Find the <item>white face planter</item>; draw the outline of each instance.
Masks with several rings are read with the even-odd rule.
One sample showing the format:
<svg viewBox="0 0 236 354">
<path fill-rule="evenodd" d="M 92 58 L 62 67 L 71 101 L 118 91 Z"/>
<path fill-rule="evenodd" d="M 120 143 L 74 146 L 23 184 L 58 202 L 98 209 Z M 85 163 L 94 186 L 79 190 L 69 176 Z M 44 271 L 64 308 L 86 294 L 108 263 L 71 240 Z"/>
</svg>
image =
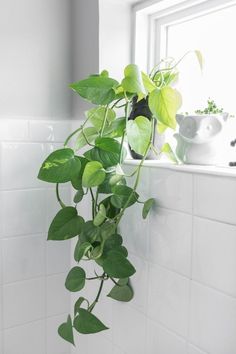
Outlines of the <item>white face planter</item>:
<svg viewBox="0 0 236 354">
<path fill-rule="evenodd" d="M 225 113 L 221 114 L 203 115 L 190 115 L 192 116 L 177 115 L 177 121 L 179 125 L 179 133 L 174 135 L 177 141 L 176 154 L 180 161 L 187 164 L 214 165 L 221 163 L 221 145 L 219 142 L 220 135 L 223 129 L 226 120 L 229 114 Z"/>
</svg>

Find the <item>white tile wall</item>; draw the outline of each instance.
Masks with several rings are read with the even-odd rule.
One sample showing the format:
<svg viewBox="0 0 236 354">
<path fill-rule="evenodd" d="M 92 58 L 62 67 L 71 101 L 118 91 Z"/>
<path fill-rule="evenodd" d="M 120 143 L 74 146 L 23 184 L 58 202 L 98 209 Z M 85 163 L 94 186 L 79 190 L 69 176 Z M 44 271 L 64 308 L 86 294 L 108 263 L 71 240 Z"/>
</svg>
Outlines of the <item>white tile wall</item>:
<svg viewBox="0 0 236 354">
<path fill-rule="evenodd" d="M 167 209 L 158 208 L 150 214 L 150 230 L 149 255 L 149 259 L 154 263 L 159 264 L 169 269 L 189 277 L 191 270 L 191 249 L 192 227 L 192 216 L 187 214 Z"/>
<path fill-rule="evenodd" d="M 69 354 L 70 352 L 70 344 L 66 342 L 60 337 L 58 336 L 57 329 L 61 323 L 65 322 L 66 319 L 68 315 L 68 313 L 64 313 L 66 314 L 59 315 L 52 317 L 46 319 L 46 349 L 47 347 L 46 353 L 49 354 Z"/>
<path fill-rule="evenodd" d="M 148 319 L 147 334 L 147 354 L 154 354 L 158 353 L 165 354 L 187 354 L 187 349 L 185 340 L 169 331 L 163 327 L 152 321 Z"/>
<path fill-rule="evenodd" d="M 71 302 L 70 295 L 64 288 L 65 277 L 71 264 L 70 242 L 46 242 L 47 228 L 52 218 L 59 209 L 52 187 L 34 180 L 39 165 L 44 156 L 62 143 L 70 128 L 67 122 L 17 121 L 0 121 L 0 154 L 1 158 L 0 189 L 0 354 L 90 354 L 94 352 L 107 354 L 236 354 L 236 284 L 235 280 L 236 222 L 235 210 L 236 190 L 236 181 L 233 177 L 209 175 L 191 172 L 170 170 L 163 167 L 145 167 L 139 192 L 143 201 L 152 195 L 158 203 L 147 220 L 143 221 L 141 217 L 141 206 L 130 208 L 121 226 L 121 231 L 131 259 L 137 270 L 132 282 L 136 298 L 128 304 L 113 303 L 106 295 L 112 285 L 106 284 L 106 291 L 95 313 L 112 329 L 96 336 L 76 336 L 77 348 L 72 348 L 57 336 L 57 326 L 66 319 Z M 66 184 L 60 189 L 65 204 L 70 202 L 70 189 Z M 92 299 L 97 284 L 92 281 L 84 291 Z M 83 204 L 81 210 L 85 216 L 89 216 L 89 205 Z M 91 266 L 87 274 L 94 274 Z M 29 163 L 34 158 L 34 163 Z"/>
<path fill-rule="evenodd" d="M 189 295 L 189 280 L 186 278 L 158 266 L 150 266 L 148 297 L 148 316 L 154 320 L 163 324 L 174 332 L 186 337 L 188 328 L 188 317 Z"/>
<path fill-rule="evenodd" d="M 236 226 L 231 225 L 196 217 L 194 220 L 194 230 L 193 253 L 193 279 L 211 286 L 236 297 L 236 278 L 235 274 L 236 266 Z"/>
<path fill-rule="evenodd" d="M 45 278 L 36 278 L 29 280 L 8 284 L 3 286 L 3 320 L 4 328 L 7 328 L 41 319 L 45 317 L 45 307 L 46 303 L 45 294 Z"/>
<path fill-rule="evenodd" d="M 193 282 L 192 285 L 191 311 L 190 332 L 190 340 L 195 344 L 207 352 L 217 354 L 232 354 L 236 352 L 235 347 L 236 349 L 236 299 L 223 294 L 214 290 Z"/>
<path fill-rule="evenodd" d="M 129 209 L 123 221 L 120 231 L 130 252 L 130 258 L 136 267 L 137 271 L 132 282 L 135 294 L 135 299 L 128 304 L 114 303 L 113 308 L 113 354 L 236 354 L 236 256 L 236 215 L 235 211 L 236 189 L 236 179 L 226 175 L 218 176 L 182 171 L 176 171 L 158 167 L 146 167 L 143 176 L 141 190 L 144 197 L 155 196 L 157 203 L 146 222 L 141 219 L 141 205 Z M 126 169 L 131 172 L 132 166 Z M 83 354 L 91 354 L 86 350 Z"/>
<path fill-rule="evenodd" d="M 218 220 L 223 222 L 228 223 L 236 224 L 235 202 L 236 198 L 236 178 L 223 178 L 219 176 L 196 175 L 194 178 L 194 212 L 196 215 L 206 217 L 214 220 Z"/>
<path fill-rule="evenodd" d="M 40 354 L 45 353 L 45 321 L 39 321 L 20 326 L 11 328 L 4 331 L 4 346 L 3 353 L 16 354 L 32 354 L 32 347 L 34 354 Z"/>
<path fill-rule="evenodd" d="M 0 120 L 0 265 L 0 354 L 71 354 L 71 347 L 61 340 L 57 333 L 57 326 L 64 321 L 70 309 L 70 293 L 64 289 L 65 276 L 70 267 L 70 241 L 65 242 L 46 242 L 48 225 L 59 209 L 55 196 L 54 187 L 37 180 L 38 169 L 46 156 L 53 148 L 61 145 L 71 128 L 71 121 L 54 122 L 48 121 L 30 121 L 19 119 L 17 120 Z M 71 200 L 69 187 L 65 185 L 61 190 L 62 199 L 67 203 Z"/>
<path fill-rule="evenodd" d="M 114 303 L 113 308 L 113 343 L 122 349 L 129 354 L 130 353 L 141 354 L 145 353 L 146 347 L 146 318 L 144 314 L 126 304 L 120 303 Z"/>
<path fill-rule="evenodd" d="M 192 198 L 193 188 L 192 190 L 193 183 L 191 174 L 181 172 L 181 173 L 171 170 L 158 168 L 150 168 L 150 182 L 152 195 L 157 199 L 157 204 L 158 206 L 176 210 L 181 211 L 188 213 L 192 213 Z"/>
<path fill-rule="evenodd" d="M 9 283 L 37 277 L 44 276 L 45 272 L 45 235 L 29 235 L 31 236 L 16 237 L 18 238 L 13 237 L 9 239 L 2 239 L 3 255 L 3 279 L 4 283 Z M 35 261 L 35 256 L 37 253 L 37 261 Z"/>
</svg>

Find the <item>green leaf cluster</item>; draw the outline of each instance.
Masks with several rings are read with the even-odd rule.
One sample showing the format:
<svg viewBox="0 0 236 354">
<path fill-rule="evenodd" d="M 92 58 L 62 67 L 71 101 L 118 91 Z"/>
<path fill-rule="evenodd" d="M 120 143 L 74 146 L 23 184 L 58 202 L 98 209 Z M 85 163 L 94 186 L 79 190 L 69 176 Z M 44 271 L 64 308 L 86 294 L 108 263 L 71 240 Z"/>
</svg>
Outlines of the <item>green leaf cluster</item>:
<svg viewBox="0 0 236 354">
<path fill-rule="evenodd" d="M 140 201 L 138 188 L 142 166 L 149 151 L 152 147 L 152 140 L 156 121 L 163 132 L 167 127 L 175 128 L 175 115 L 180 105 L 181 101 L 179 93 L 170 86 L 175 74 L 169 71 L 164 75 L 159 72 L 149 75 L 141 71 L 137 65 L 130 64 L 124 70 L 124 77 L 121 82 L 109 77 L 107 70 L 99 74 L 92 75 L 85 79 L 70 85 L 74 92 L 96 106 L 85 112 L 85 121 L 66 139 L 64 147 L 51 153 L 44 161 L 39 171 L 38 178 L 46 182 L 55 184 L 56 195 L 60 208 L 53 219 L 49 228 L 48 235 L 48 241 L 66 241 L 73 238 L 76 240 L 74 254 L 75 265 L 69 271 L 65 281 L 65 286 L 68 291 L 75 293 L 82 291 L 86 286 L 87 282 L 94 281 L 98 283 L 98 291 L 93 300 L 79 296 L 74 306 L 74 313 L 68 316 L 65 322 L 59 327 L 58 333 L 64 339 L 74 345 L 74 332 L 82 334 L 96 333 L 109 328 L 93 313 L 101 296 L 105 282 L 110 282 L 111 289 L 107 296 L 113 300 L 126 302 L 131 301 L 134 295 L 130 279 L 135 273 L 135 267 L 129 259 L 127 250 L 119 233 L 119 225 L 127 209 L 138 203 L 143 203 L 142 218 L 146 218 L 154 203 L 154 198 L 149 199 L 145 202 Z M 122 165 L 126 156 L 125 142 L 129 143 L 130 147 L 143 158 L 130 176 L 123 172 Z M 140 99 L 144 98 L 148 100 L 149 107 L 152 113 L 152 117 L 139 116 L 132 120 L 128 120 L 132 103 L 134 98 Z M 68 206 L 61 200 L 60 191 L 60 184 L 70 183 L 73 190 L 73 202 Z M 91 214 L 88 220 L 83 218 L 84 202 L 88 197 L 91 203 Z M 94 263 L 99 270 L 91 276 L 84 267 L 85 260 Z M 75 143 L 71 146 L 71 137 L 75 137 Z M 165 147 L 165 152 L 171 152 Z M 122 113 L 118 114 L 122 108 Z"/>
</svg>

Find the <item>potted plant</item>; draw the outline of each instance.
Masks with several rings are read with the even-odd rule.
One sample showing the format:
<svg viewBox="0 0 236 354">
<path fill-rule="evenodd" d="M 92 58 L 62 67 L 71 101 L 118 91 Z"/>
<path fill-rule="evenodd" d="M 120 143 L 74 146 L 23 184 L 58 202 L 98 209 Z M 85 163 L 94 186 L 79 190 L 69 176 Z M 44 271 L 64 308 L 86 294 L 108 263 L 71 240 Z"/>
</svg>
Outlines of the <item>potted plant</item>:
<svg viewBox="0 0 236 354">
<path fill-rule="evenodd" d="M 178 67 L 179 63 L 188 55 L 192 53 L 195 54 L 201 69 L 203 66 L 203 61 L 201 53 L 198 50 L 186 52 L 183 57 L 177 62 L 172 58 L 167 58 L 160 61 L 151 71 L 149 75 L 142 73 L 142 77 L 145 88 L 139 94 L 133 95 L 131 102 L 131 112 L 127 120 L 134 120 L 139 116 L 143 116 L 150 120 L 155 117 L 154 121 L 152 141 L 152 151 L 156 156 L 163 152 L 173 159 L 174 155 L 169 144 L 164 144 L 165 139 L 163 134 L 167 128 L 176 129 L 176 124 L 175 113 L 180 107 L 182 103 L 181 95 L 172 87 L 178 79 L 179 74 Z M 142 159 L 142 155 L 133 150 L 131 145 L 129 146 L 131 155 L 134 159 Z M 148 158 L 152 158 L 153 154 L 149 153 Z M 165 104 L 169 99 L 169 105 Z M 174 157 L 175 163 L 177 161 Z M 146 94 L 142 94 L 145 92 L 146 90 Z"/>
<path fill-rule="evenodd" d="M 225 123 L 228 117 L 228 113 L 224 113 L 222 108 L 219 109 L 216 105 L 214 101 L 209 99 L 206 108 L 202 110 L 196 110 L 194 115 L 187 114 L 183 115 L 177 115 L 177 121 L 179 125 L 179 133 L 174 135 L 177 140 L 176 154 L 180 161 L 187 164 L 214 165 L 222 162 L 222 148 L 219 142 Z"/>
<path fill-rule="evenodd" d="M 48 241 L 65 241 L 73 238 L 77 240 L 74 253 L 75 266 L 69 271 L 65 283 L 66 288 L 71 292 L 78 292 L 84 288 L 89 281 L 98 282 L 98 290 L 93 300 L 79 296 L 75 303 L 73 312 L 58 329 L 59 335 L 67 341 L 74 344 L 74 332 L 85 334 L 100 332 L 108 328 L 95 314 L 96 305 L 100 298 L 104 283 L 110 282 L 111 289 L 107 296 L 118 301 L 130 301 L 134 295 L 130 280 L 136 270 L 128 258 L 128 251 L 123 244 L 123 239 L 119 232 L 119 226 L 126 209 L 137 203 L 143 203 L 142 218 L 146 218 L 154 202 L 153 197 L 144 202 L 139 200 L 138 188 L 141 170 L 150 149 L 155 149 L 152 140 L 155 124 L 162 130 L 176 127 L 176 113 L 181 103 L 181 98 L 178 92 L 167 84 L 170 70 L 161 72 L 157 70 L 150 76 L 140 71 L 137 65 L 130 64 L 124 70 L 124 77 L 121 83 L 110 77 L 107 70 L 70 85 L 74 92 L 95 106 L 85 113 L 86 119 L 66 140 L 63 147 L 51 153 L 43 163 L 39 171 L 38 178 L 46 182 L 55 184 L 56 196 L 61 208 L 52 221 L 48 233 Z M 124 143 L 126 139 L 134 152 L 143 157 L 131 175 L 126 175 L 122 168 L 126 154 Z M 148 106 L 152 114 L 148 118 L 141 114 L 128 121 L 131 104 L 137 96 L 138 100 L 148 99 Z M 60 185 L 68 182 L 72 185 L 74 196 L 72 205 L 66 205 L 60 197 Z M 91 217 L 86 221 L 78 211 L 80 202 L 85 198 L 91 198 Z M 84 259 L 93 263 L 101 269 L 90 278 L 80 263 Z M 124 114 L 117 117 L 117 108 L 123 106 Z M 130 186 L 130 178 L 134 179 L 134 184 Z M 77 138 L 72 146 L 72 138 Z"/>
</svg>

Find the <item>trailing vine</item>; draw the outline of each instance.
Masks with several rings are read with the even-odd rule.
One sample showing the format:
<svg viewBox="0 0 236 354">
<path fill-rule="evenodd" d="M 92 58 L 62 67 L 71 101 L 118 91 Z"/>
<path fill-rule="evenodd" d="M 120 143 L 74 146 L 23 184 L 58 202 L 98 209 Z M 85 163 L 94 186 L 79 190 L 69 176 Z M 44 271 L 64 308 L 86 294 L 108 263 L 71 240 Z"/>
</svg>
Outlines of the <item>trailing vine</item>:
<svg viewBox="0 0 236 354">
<path fill-rule="evenodd" d="M 85 286 L 88 281 L 98 281 L 98 289 L 92 301 L 80 296 L 74 305 L 74 311 L 58 329 L 59 335 L 67 341 L 74 344 L 74 336 L 75 332 L 82 334 L 96 333 L 108 329 L 96 316 L 96 305 L 100 298 L 105 282 L 111 282 L 111 291 L 106 295 L 115 300 L 127 302 L 133 299 L 133 291 L 130 280 L 135 272 L 135 268 L 128 258 L 128 251 L 123 244 L 123 239 L 119 232 L 119 225 L 126 210 L 136 203 L 143 203 L 142 217 L 146 218 L 154 202 L 153 197 L 144 202 L 139 200 L 138 188 L 141 170 L 147 155 L 151 149 L 158 153 L 153 145 L 153 138 L 155 126 L 162 132 L 167 128 L 176 129 L 176 113 L 181 104 L 181 95 L 170 86 L 177 74 L 175 65 L 163 69 L 156 67 L 150 76 L 140 70 L 137 66 L 132 64 L 127 66 L 124 71 L 124 78 L 120 83 L 114 79 L 110 78 L 107 70 L 97 75 L 92 75 L 85 79 L 70 85 L 73 90 L 83 98 L 96 105 L 85 113 L 85 120 L 66 140 L 62 148 L 51 153 L 43 163 L 38 174 L 38 178 L 44 181 L 55 184 L 57 200 L 61 208 L 52 221 L 48 233 L 48 240 L 61 241 L 75 238 L 77 242 L 75 247 L 74 258 L 77 265 L 70 270 L 65 281 L 66 288 L 71 292 L 80 292 Z M 140 99 L 147 98 L 152 117 L 139 116 L 132 120 L 128 120 L 133 97 Z M 143 157 L 130 175 L 125 174 L 122 168 L 126 155 L 126 141 L 134 151 Z M 60 196 L 60 185 L 70 182 L 74 192 L 73 205 L 66 205 Z M 80 202 L 87 197 L 91 199 L 91 216 L 89 220 L 85 220 L 80 214 Z M 82 259 L 92 262 L 99 267 L 100 272 L 89 278 L 81 264 Z M 167 144 L 162 148 L 165 153 L 172 153 Z M 124 114 L 117 116 L 122 107 Z M 130 187 L 130 179 L 135 183 Z"/>
</svg>

